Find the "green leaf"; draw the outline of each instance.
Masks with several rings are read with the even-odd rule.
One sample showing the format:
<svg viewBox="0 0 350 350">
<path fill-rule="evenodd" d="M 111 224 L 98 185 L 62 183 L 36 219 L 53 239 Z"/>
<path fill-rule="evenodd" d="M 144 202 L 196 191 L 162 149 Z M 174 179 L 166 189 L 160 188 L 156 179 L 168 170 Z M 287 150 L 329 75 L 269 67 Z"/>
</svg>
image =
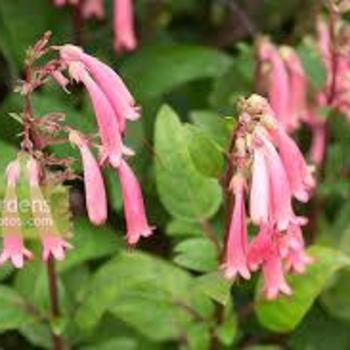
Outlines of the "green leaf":
<svg viewBox="0 0 350 350">
<path fill-rule="evenodd" d="M 176 236 L 180 237 L 187 236 L 193 237 L 191 236 L 198 236 L 202 237 L 203 235 L 203 230 L 200 224 L 195 222 L 184 221 L 180 219 L 172 219 L 167 226 L 166 231 L 169 236 Z"/>
<path fill-rule="evenodd" d="M 230 293 L 232 282 L 224 278 L 224 277 L 221 273 L 217 271 L 218 272 L 212 272 L 196 278 L 196 283 L 198 287 L 202 292 L 215 301 L 225 306 L 230 300 Z"/>
<path fill-rule="evenodd" d="M 138 100 L 142 101 L 162 95 L 185 83 L 199 79 L 217 77 L 224 73 L 227 68 L 231 63 L 230 57 L 223 53 L 213 49 L 197 46 L 176 45 L 159 46 L 149 47 L 141 50 L 131 57 L 122 65 L 121 70 L 122 75 L 127 78 L 128 85 L 135 95 Z"/>
<path fill-rule="evenodd" d="M 136 340 L 131 338 L 125 337 L 120 337 L 113 339 L 109 340 L 102 343 L 95 344 L 90 346 L 86 346 L 80 347 L 80 350 L 114 350 L 118 349 L 127 350 L 138 350 L 139 348 Z"/>
<path fill-rule="evenodd" d="M 289 297 L 281 296 L 277 301 L 268 301 L 263 298 L 259 287 L 256 297 L 256 313 L 261 324 L 265 327 L 276 332 L 288 332 L 296 328 L 312 305 L 315 300 L 325 287 L 328 281 L 336 271 L 350 264 L 349 258 L 339 252 L 329 248 L 318 246 L 311 247 L 309 252 L 315 259 L 315 263 L 309 267 L 304 275 L 293 275 L 289 276 L 288 280 L 293 290 L 293 296 Z"/>
<path fill-rule="evenodd" d="M 188 239 L 181 242 L 174 248 L 174 253 L 176 254 L 173 260 L 174 262 L 183 267 L 194 271 L 203 272 L 207 272 L 215 270 L 217 268 L 217 264 L 218 258 L 216 248 L 211 241 L 205 238 L 194 238 L 192 239 Z"/>
<path fill-rule="evenodd" d="M 231 302 L 230 302 L 225 306 L 224 313 L 224 317 L 222 322 L 217 328 L 215 331 L 221 343 L 225 345 L 226 346 L 230 346 L 232 345 L 237 334 L 237 322 L 236 315 L 235 313 Z"/>
<path fill-rule="evenodd" d="M 0 332 L 17 329 L 27 324 L 33 323 L 35 321 L 35 317 L 30 314 L 25 300 L 14 290 L 8 287 L 0 286 L 0 303 L 1 307 L 0 320 Z"/>
<path fill-rule="evenodd" d="M 88 329 L 94 327 L 98 322 L 105 312 L 115 305 L 117 298 L 141 284 L 151 285 L 155 291 L 160 290 L 164 291 L 173 300 L 189 300 L 189 289 L 192 282 L 190 275 L 178 268 L 160 259 L 136 251 L 131 253 L 123 252 L 121 253 L 98 270 L 91 283 L 85 299 L 78 311 L 77 317 L 77 321 L 81 328 Z"/>
<path fill-rule="evenodd" d="M 185 128 L 188 144 L 188 148 L 193 162 L 199 172 L 205 176 L 216 178 L 222 176 L 224 165 L 224 161 L 223 154 L 220 150 L 211 140 L 204 132 L 194 126 L 190 125 L 186 125 Z"/>
<path fill-rule="evenodd" d="M 186 309 L 179 307 L 176 303 L 171 301 L 161 290 L 154 290 L 153 286 L 141 288 L 136 285 L 136 288 L 117 298 L 113 306 L 110 310 L 113 314 L 127 324 L 138 330 L 144 336 L 153 341 L 163 341 L 171 339 L 177 339 L 190 322 L 191 318 Z"/>
<path fill-rule="evenodd" d="M 320 350 L 326 350 L 330 349 L 345 350 L 349 348 L 350 339 L 349 328 L 349 324 L 340 322 L 339 321 L 329 317 L 320 307 L 314 307 L 307 315 L 301 324 L 291 336 L 288 341 L 288 348 L 295 350 L 315 349 Z"/>
<path fill-rule="evenodd" d="M 120 248 L 123 244 L 122 240 L 117 238 L 117 232 L 108 226 L 103 226 L 97 227 L 93 225 L 85 218 L 77 218 L 74 223 L 74 236 L 70 242 L 74 248 L 67 253 L 66 259 L 58 264 L 59 271 L 65 271 L 84 262 L 91 260 L 96 259 L 110 255 L 119 251 Z"/>
<path fill-rule="evenodd" d="M 338 272 L 335 277 L 330 286 L 322 293 L 321 298 L 322 305 L 324 306 L 331 315 L 337 318 L 345 320 L 350 320 L 350 302 L 349 298 L 350 288 L 349 282 L 350 276 L 350 271 L 345 269 Z"/>
<path fill-rule="evenodd" d="M 155 159 L 157 188 L 161 201 L 165 207 L 171 214 L 180 218 L 195 221 L 200 221 L 214 215 L 219 208 L 222 198 L 221 189 L 217 181 L 205 177 L 198 173 L 194 166 L 187 148 L 187 143 L 183 127 L 174 111 L 168 105 L 161 108 L 157 118 L 155 132 L 155 146 L 156 152 Z"/>
<path fill-rule="evenodd" d="M 210 111 L 202 110 L 204 111 L 194 111 L 190 113 L 190 118 L 194 124 L 204 132 L 219 146 L 221 150 L 226 151 L 228 147 L 229 139 L 233 129 L 235 122 L 233 118 L 225 118 L 214 112 Z"/>
<path fill-rule="evenodd" d="M 211 333 L 210 329 L 207 324 L 201 323 L 195 323 L 197 324 L 193 324 L 187 329 L 186 336 L 187 344 L 183 348 L 183 349 L 190 350 L 208 350 L 210 349 L 211 339 Z"/>
</svg>

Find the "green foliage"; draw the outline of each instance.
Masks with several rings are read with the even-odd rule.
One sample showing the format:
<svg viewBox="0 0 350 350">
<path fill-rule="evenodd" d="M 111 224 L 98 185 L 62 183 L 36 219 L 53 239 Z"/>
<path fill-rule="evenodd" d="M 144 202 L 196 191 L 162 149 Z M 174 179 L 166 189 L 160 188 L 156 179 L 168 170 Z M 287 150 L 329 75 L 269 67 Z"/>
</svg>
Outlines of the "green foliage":
<svg viewBox="0 0 350 350">
<path fill-rule="evenodd" d="M 287 332 L 295 329 L 307 312 L 319 294 L 325 287 L 327 282 L 334 274 L 339 269 L 349 266 L 350 261 L 348 257 L 336 251 L 323 247 L 314 246 L 308 252 L 315 258 L 315 263 L 309 267 L 306 273 L 300 276 L 291 276 L 288 280 L 293 290 L 293 297 L 282 297 L 273 302 L 264 300 L 258 291 L 256 298 L 257 307 L 256 311 L 260 322 L 267 328 L 277 332 Z"/>
<path fill-rule="evenodd" d="M 218 209 L 221 201 L 221 192 L 219 184 L 215 180 L 204 177 L 196 170 L 188 150 L 187 142 L 184 128 L 174 111 L 169 106 L 163 106 L 158 115 L 155 128 L 155 161 L 157 185 L 159 195 L 162 202 L 166 209 L 173 215 L 180 218 L 195 221 L 200 221 L 213 216 Z"/>
</svg>

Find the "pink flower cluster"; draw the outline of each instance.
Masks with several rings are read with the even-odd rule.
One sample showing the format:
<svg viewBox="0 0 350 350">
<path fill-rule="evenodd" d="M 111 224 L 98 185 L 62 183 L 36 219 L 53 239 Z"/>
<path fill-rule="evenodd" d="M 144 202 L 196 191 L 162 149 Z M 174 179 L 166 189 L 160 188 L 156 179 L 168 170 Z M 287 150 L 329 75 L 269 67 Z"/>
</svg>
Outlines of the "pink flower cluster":
<svg viewBox="0 0 350 350">
<path fill-rule="evenodd" d="M 137 46 L 137 40 L 135 30 L 133 0 L 114 0 L 114 19 L 113 23 L 114 33 L 114 47 L 117 52 L 125 52 L 134 51 Z M 55 5 L 60 7 L 69 4 L 73 6 L 80 6 L 82 17 L 86 19 L 92 18 L 103 19 L 105 15 L 103 0 L 54 0 Z"/>
<path fill-rule="evenodd" d="M 133 155 L 133 151 L 123 144 L 123 137 L 126 131 L 127 120 L 137 120 L 140 116 L 140 112 L 132 96 L 122 80 L 111 68 L 95 58 L 87 54 L 81 49 L 72 45 L 65 45 L 59 49 L 62 62 L 67 67 L 70 77 L 74 80 L 83 84 L 88 91 L 94 110 L 101 140 L 101 157 L 100 164 L 108 164 L 117 170 L 120 180 L 124 204 L 124 210 L 127 228 L 127 240 L 130 245 L 136 244 L 141 236 L 147 237 L 153 232 L 147 221 L 141 188 L 132 170 L 124 158 Z M 105 189 L 100 167 L 90 149 L 86 137 L 75 131 L 70 131 L 70 141 L 79 148 L 83 163 L 87 211 L 91 222 L 97 225 L 104 223 L 107 217 L 107 203 Z"/>
<path fill-rule="evenodd" d="M 237 133 L 234 155 L 236 167 L 230 186 L 235 199 L 222 267 L 227 278 L 234 279 L 239 275 L 246 279 L 250 278 L 252 272 L 262 268 L 264 280 L 264 293 L 268 299 L 275 299 L 281 291 L 289 296 L 292 292 L 285 279 L 284 272 L 293 271 L 297 273 L 304 273 L 306 266 L 313 261 L 305 252 L 301 227 L 305 224 L 307 220 L 295 214 L 292 207 L 293 198 L 303 202 L 308 200 L 315 185 L 315 180 L 300 151 L 295 143 L 288 135 L 265 99 L 257 95 L 253 95 L 243 102 Z M 249 242 L 247 232 L 246 198 L 249 193 L 249 217 L 251 222 L 260 229 L 254 238 Z"/>
<path fill-rule="evenodd" d="M 33 218 L 33 222 L 41 240 L 43 249 L 42 254 L 43 261 L 47 261 L 51 256 L 59 260 L 63 260 L 65 256 L 65 250 L 73 247 L 64 240 L 56 226 L 51 213 L 50 208 L 40 188 L 40 170 L 38 162 L 33 157 L 26 162 L 25 177 L 29 184 L 30 190 L 31 211 Z M 21 172 L 21 165 L 19 160 L 15 160 L 8 165 L 7 170 L 7 189 L 4 201 L 4 207 L 2 221 L 2 227 L 4 239 L 3 244 L 3 250 L 0 256 L 0 264 L 4 264 L 7 260 L 11 260 L 12 264 L 17 268 L 22 268 L 24 264 L 24 259 L 30 259 L 34 256 L 29 250 L 25 248 L 17 195 L 16 188 Z"/>
<path fill-rule="evenodd" d="M 266 39 L 262 39 L 258 45 L 258 55 L 261 69 L 260 78 L 261 78 L 260 85 L 267 93 L 272 108 L 280 122 L 288 133 L 293 132 L 300 127 L 301 123 L 305 123 L 311 128 L 313 139 L 310 152 L 312 161 L 316 164 L 321 163 L 324 157 L 326 142 L 326 135 L 325 120 L 319 113 L 319 109 L 327 105 L 327 103 L 321 102 L 320 96 L 323 95 L 323 91 L 318 93 L 314 99 L 308 99 L 309 87 L 308 79 L 305 73 L 301 60 L 292 47 L 283 46 L 279 49 Z"/>
</svg>

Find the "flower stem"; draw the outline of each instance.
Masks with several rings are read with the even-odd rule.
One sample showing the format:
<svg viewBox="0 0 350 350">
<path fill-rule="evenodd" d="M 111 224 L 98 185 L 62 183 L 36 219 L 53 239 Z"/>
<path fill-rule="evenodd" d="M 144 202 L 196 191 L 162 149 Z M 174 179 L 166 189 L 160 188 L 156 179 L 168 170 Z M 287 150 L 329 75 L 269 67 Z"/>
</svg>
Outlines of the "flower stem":
<svg viewBox="0 0 350 350">
<path fill-rule="evenodd" d="M 55 268 L 55 263 L 53 258 L 50 256 L 46 264 L 47 270 L 48 281 L 50 301 L 51 305 L 51 314 L 54 319 L 60 317 L 60 309 L 59 302 L 58 289 L 57 276 Z M 51 331 L 52 340 L 53 344 L 53 350 L 64 350 L 64 342 L 62 336 L 57 334 L 53 331 Z"/>
</svg>

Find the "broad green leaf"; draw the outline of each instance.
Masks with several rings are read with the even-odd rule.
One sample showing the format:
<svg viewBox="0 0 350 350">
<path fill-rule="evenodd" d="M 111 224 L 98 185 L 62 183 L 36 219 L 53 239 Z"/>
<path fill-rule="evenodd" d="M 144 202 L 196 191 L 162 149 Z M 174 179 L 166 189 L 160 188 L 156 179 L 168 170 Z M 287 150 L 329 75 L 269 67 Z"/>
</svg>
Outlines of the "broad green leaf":
<svg viewBox="0 0 350 350">
<path fill-rule="evenodd" d="M 350 320 L 350 302 L 349 298 L 350 288 L 349 282 L 350 278 L 350 271 L 345 269 L 338 272 L 334 278 L 330 286 L 322 293 L 321 298 L 322 305 L 324 306 L 331 315 L 337 318 L 345 320 Z"/>
<path fill-rule="evenodd" d="M 155 156 L 156 176 L 158 192 L 161 200 L 165 207 L 172 215 L 183 219 L 195 221 L 201 221 L 206 218 L 213 216 L 218 209 L 222 198 L 221 189 L 217 181 L 213 179 L 206 178 L 197 171 L 193 163 L 188 150 L 187 143 L 183 127 L 174 111 L 169 106 L 163 106 L 157 117 L 155 133 Z"/>
<path fill-rule="evenodd" d="M 20 334 L 26 338 L 31 344 L 45 349 L 51 349 L 52 347 L 52 338 L 48 324 L 46 324 L 39 322 L 35 323 L 21 326 L 19 329 Z"/>
<path fill-rule="evenodd" d="M 173 45 L 171 46 L 160 46 L 148 47 L 139 51 L 128 59 L 121 67 L 121 72 L 123 76 L 127 78 L 128 84 L 138 100 L 142 101 L 162 95 L 185 83 L 199 79 L 208 78 L 212 78 L 220 76 L 227 68 L 231 64 L 231 60 L 229 56 L 219 51 L 213 49 L 197 46 Z"/>
<path fill-rule="evenodd" d="M 293 296 L 289 297 L 282 296 L 275 301 L 269 301 L 265 300 L 261 293 L 259 287 L 256 297 L 256 311 L 258 319 L 263 326 L 275 332 L 288 332 L 296 328 L 321 292 L 325 287 L 327 283 L 336 271 L 350 265 L 350 259 L 341 253 L 326 247 L 315 246 L 310 248 L 309 252 L 315 259 L 315 263 L 309 267 L 304 275 L 295 275 L 289 276 L 288 280 L 293 290 Z"/>
<path fill-rule="evenodd" d="M 113 230 L 113 228 L 105 225 L 106 226 L 97 227 L 93 225 L 85 218 L 80 218 L 75 220 L 74 225 L 74 235 L 71 242 L 74 248 L 68 252 L 65 260 L 57 265 L 60 271 L 64 271 L 87 261 L 111 255 L 114 253 L 118 252 L 123 244 L 122 240 L 118 238 L 117 230 Z"/>
<path fill-rule="evenodd" d="M 233 343 L 237 333 L 237 322 L 236 315 L 231 302 L 228 302 L 224 309 L 223 315 L 224 314 L 223 320 L 220 325 L 219 325 L 215 331 L 221 343 L 225 345 L 226 346 L 231 346 Z"/>
<path fill-rule="evenodd" d="M 344 323 L 330 317 L 320 307 L 316 306 L 306 315 L 304 320 L 290 337 L 287 345 L 289 349 L 298 350 L 312 349 L 323 350 L 333 349 L 342 350 L 347 350 L 349 347 L 350 338 L 349 329 L 349 323 Z"/>
<path fill-rule="evenodd" d="M 84 346 L 79 349 L 82 350 L 115 350 L 119 349 L 124 350 L 137 350 L 139 349 L 137 341 L 134 339 L 126 337 L 121 337 L 119 338 L 111 339 L 111 340 L 89 346 Z"/>
<path fill-rule="evenodd" d="M 138 285 L 143 284 L 151 285 L 155 291 L 160 290 L 167 294 L 169 299 L 174 300 L 189 300 L 189 289 L 192 282 L 190 275 L 178 268 L 166 262 L 154 257 L 136 251 L 131 253 L 123 252 L 121 253 L 98 270 L 92 281 L 84 301 L 78 311 L 77 317 L 77 321 L 81 328 L 88 329 L 94 327 L 98 322 L 106 311 L 115 305 L 117 298 L 121 296 Z"/>
<path fill-rule="evenodd" d="M 115 316 L 134 328 L 147 338 L 154 341 L 162 341 L 172 339 L 177 339 L 187 327 L 191 320 L 191 316 L 186 309 L 181 307 L 174 301 L 168 298 L 167 295 L 160 290 L 154 290 L 153 286 L 142 288 L 136 285 L 136 288 L 117 298 L 110 310 Z"/>
<path fill-rule="evenodd" d="M 202 237 L 203 235 L 203 230 L 200 224 L 195 222 L 184 221 L 180 219 L 172 219 L 167 226 L 166 231 L 169 236 L 173 236 L 180 237 L 187 236 L 191 237 L 194 236 L 198 236 Z"/>
<path fill-rule="evenodd" d="M 234 127 L 235 122 L 233 118 L 226 118 L 214 112 L 210 111 L 202 110 L 204 111 L 194 111 L 190 113 L 190 118 L 194 124 L 204 132 L 220 147 L 222 151 L 226 151 L 228 147 L 230 135 Z"/>
<path fill-rule="evenodd" d="M 185 129 L 185 133 L 187 138 L 188 143 L 188 147 L 192 160 L 198 171 L 205 176 L 216 178 L 222 176 L 224 165 L 224 159 L 223 154 L 220 150 L 203 131 L 200 130 L 200 129 L 190 125 L 186 125 Z"/>
<path fill-rule="evenodd" d="M 208 350 L 210 349 L 211 341 L 211 331 L 208 325 L 204 323 L 195 323 L 190 326 L 187 330 L 186 335 L 187 344 L 185 346 L 181 347 L 181 349 L 188 350 Z"/>
<path fill-rule="evenodd" d="M 174 262 L 183 267 L 194 271 L 203 272 L 207 272 L 215 270 L 217 268 L 217 264 L 218 258 L 216 249 L 212 242 L 205 238 L 194 238 L 190 239 L 184 240 L 175 246 L 174 250 L 175 256 L 173 260 Z"/>
<path fill-rule="evenodd" d="M 218 271 L 216 272 L 212 272 L 201 276 L 196 279 L 196 285 L 202 292 L 215 301 L 223 305 L 225 305 L 229 302 L 230 298 L 230 293 L 232 282 L 224 278 L 223 274 Z"/>
<path fill-rule="evenodd" d="M 19 295 L 16 291 L 8 287 L 0 286 L 0 303 L 1 307 L 0 320 L 0 332 L 17 329 L 27 324 L 35 322 L 35 316 L 31 315 L 26 300 Z"/>
</svg>

